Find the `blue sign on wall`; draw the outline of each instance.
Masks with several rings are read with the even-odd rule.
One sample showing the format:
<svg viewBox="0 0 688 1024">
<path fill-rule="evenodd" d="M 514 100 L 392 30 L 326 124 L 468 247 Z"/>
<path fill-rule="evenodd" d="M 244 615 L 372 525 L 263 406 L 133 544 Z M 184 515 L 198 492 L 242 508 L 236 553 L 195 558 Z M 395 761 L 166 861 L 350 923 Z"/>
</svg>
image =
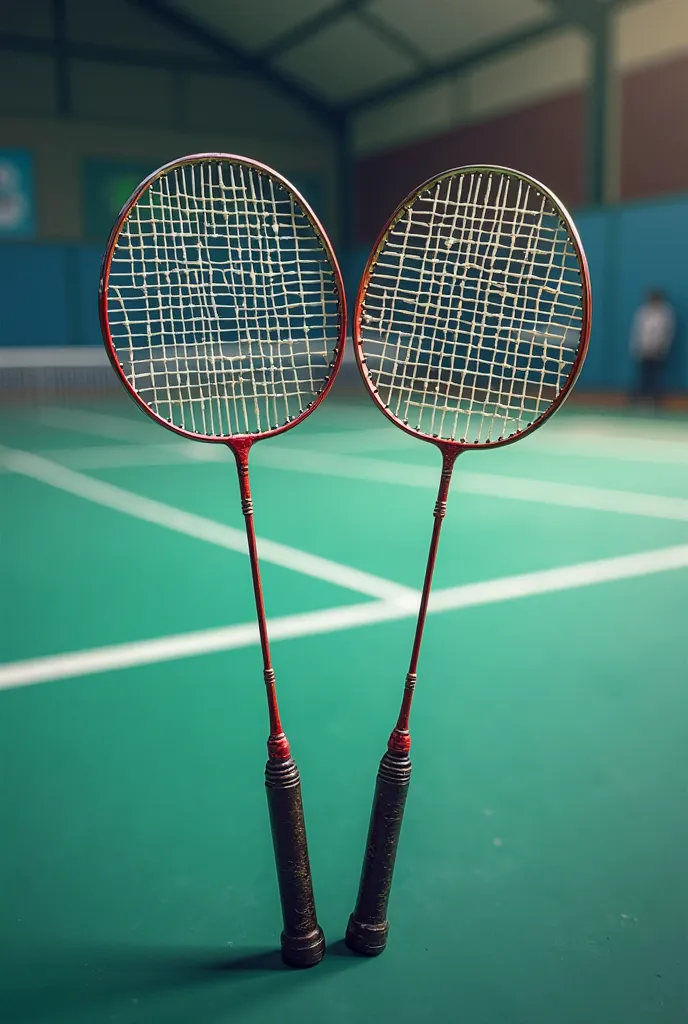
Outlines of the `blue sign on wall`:
<svg viewBox="0 0 688 1024">
<path fill-rule="evenodd" d="M 34 237 L 36 232 L 33 159 L 29 151 L 0 149 L 0 238 L 29 239 Z"/>
</svg>

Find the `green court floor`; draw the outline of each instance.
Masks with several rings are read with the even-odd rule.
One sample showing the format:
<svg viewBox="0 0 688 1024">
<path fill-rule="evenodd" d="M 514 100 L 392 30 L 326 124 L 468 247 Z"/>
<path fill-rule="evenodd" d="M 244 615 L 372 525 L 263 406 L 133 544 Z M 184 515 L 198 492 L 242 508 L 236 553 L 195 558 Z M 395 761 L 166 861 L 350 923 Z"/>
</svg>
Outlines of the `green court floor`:
<svg viewBox="0 0 688 1024">
<path fill-rule="evenodd" d="M 304 974 L 283 969 L 278 955 L 280 916 L 263 784 L 267 726 L 249 576 L 234 469 L 226 449 L 181 440 L 155 426 L 126 401 L 13 408 L 0 415 L 0 1021 L 83 1024 L 265 1024 L 444 1021 L 471 1024 L 684 1024 L 688 1012 L 688 420 L 566 411 L 531 438 L 505 450 L 461 456 L 446 518 L 412 721 L 414 771 L 390 908 L 391 934 L 387 953 L 371 962 L 348 955 L 341 942 L 357 885 L 376 767 L 394 720 L 412 639 L 414 594 L 422 580 L 439 466 L 438 453 L 389 426 L 373 406 L 334 398 L 298 429 L 256 447 L 252 478 L 277 681 L 285 727 L 301 770 L 317 905 L 330 950 L 323 964 Z"/>
</svg>

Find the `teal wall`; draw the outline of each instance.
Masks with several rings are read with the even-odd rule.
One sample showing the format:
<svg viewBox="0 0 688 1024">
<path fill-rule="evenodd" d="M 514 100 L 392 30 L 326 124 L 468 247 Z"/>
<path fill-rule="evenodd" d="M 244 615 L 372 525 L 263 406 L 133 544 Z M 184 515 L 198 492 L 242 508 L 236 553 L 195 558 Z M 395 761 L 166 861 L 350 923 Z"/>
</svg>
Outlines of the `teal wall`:
<svg viewBox="0 0 688 1024">
<path fill-rule="evenodd" d="M 82 244 L 32 243 L 0 243 L 0 346 L 78 345 L 101 344 L 97 314 L 97 290 L 102 247 Z"/>
<path fill-rule="evenodd" d="M 633 381 L 633 367 L 628 350 L 632 316 L 649 287 L 658 287 L 666 292 L 677 313 L 678 335 L 665 371 L 665 387 L 671 391 L 688 391 L 688 196 L 630 203 L 594 210 L 580 210 L 574 216 L 589 262 L 593 293 L 593 327 L 590 347 L 578 387 L 590 390 L 626 390 Z M 368 249 L 360 248 L 343 260 L 343 272 L 352 309 L 358 281 L 368 255 Z"/>
<path fill-rule="evenodd" d="M 633 369 L 628 354 L 628 340 L 632 315 L 648 287 L 664 288 L 678 313 L 678 338 L 666 370 L 666 387 L 673 391 L 688 391 L 688 195 L 674 198 L 579 212 L 575 217 L 588 256 L 593 284 L 593 333 L 589 354 L 581 379 L 581 386 L 591 390 L 627 389 Z M 0 344 L 11 346 L 100 344 L 96 299 L 102 244 L 0 243 Z M 342 267 L 351 304 L 367 252 L 360 248 L 342 257 Z"/>
<path fill-rule="evenodd" d="M 677 313 L 678 336 L 665 371 L 665 386 L 672 391 L 688 391 L 688 196 L 626 204 L 600 210 L 580 212 L 575 218 L 588 256 L 593 286 L 593 330 L 589 354 L 581 376 L 581 385 L 593 389 L 627 389 L 632 380 L 633 366 L 628 354 L 629 337 L 633 315 L 648 288 L 659 287 L 666 292 Z"/>
</svg>

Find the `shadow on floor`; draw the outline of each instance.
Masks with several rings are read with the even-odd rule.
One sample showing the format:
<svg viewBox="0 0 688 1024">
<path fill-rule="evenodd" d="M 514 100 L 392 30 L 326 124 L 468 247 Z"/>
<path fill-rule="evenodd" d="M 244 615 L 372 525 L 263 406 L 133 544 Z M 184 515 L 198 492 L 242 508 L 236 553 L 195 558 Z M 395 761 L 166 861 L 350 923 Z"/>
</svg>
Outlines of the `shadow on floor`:
<svg viewBox="0 0 688 1024">
<path fill-rule="evenodd" d="M 225 1009 L 234 1017 L 241 1005 L 278 994 L 282 986 L 313 982 L 315 976 L 331 975 L 362 961 L 347 950 L 343 940 L 328 946 L 328 954 L 321 964 L 308 970 L 295 970 L 284 966 L 278 949 L 246 949 L 223 953 L 216 948 L 139 947 L 113 943 L 52 948 L 37 945 L 0 954 L 0 1019 L 5 1024 L 33 1024 L 63 1020 L 98 1021 L 117 1004 L 133 1006 L 162 996 L 222 988 Z M 262 977 L 264 982 L 259 988 L 246 986 L 247 979 Z M 154 1007 L 146 1018 L 155 1019 Z M 127 1013 L 112 1019 L 128 1019 Z"/>
</svg>

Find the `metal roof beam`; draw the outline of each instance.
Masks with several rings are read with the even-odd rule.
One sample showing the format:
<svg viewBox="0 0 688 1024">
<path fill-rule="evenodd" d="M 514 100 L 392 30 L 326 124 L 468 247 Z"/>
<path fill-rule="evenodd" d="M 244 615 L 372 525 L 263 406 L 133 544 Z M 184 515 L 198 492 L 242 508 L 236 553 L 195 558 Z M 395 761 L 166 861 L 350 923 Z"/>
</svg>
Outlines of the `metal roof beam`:
<svg viewBox="0 0 688 1024">
<path fill-rule="evenodd" d="M 132 4 L 162 23 L 213 52 L 223 64 L 235 71 L 241 71 L 256 76 L 298 104 L 330 129 L 337 129 L 339 122 L 339 115 L 335 108 L 321 100 L 312 93 L 273 68 L 260 56 L 251 55 L 175 9 L 170 8 L 160 0 L 127 0 Z"/>
<path fill-rule="evenodd" d="M 592 35 L 590 75 L 588 94 L 587 129 L 587 200 L 596 205 L 605 202 L 613 191 L 610 173 L 613 167 L 613 147 L 616 141 L 615 120 L 617 112 L 613 105 L 615 92 L 612 37 L 609 14 L 606 14 Z"/>
<path fill-rule="evenodd" d="M 569 23 L 577 25 L 591 33 L 595 33 L 607 14 L 607 9 L 612 4 L 600 2 L 600 0 L 549 0 L 550 5 Z"/>
<path fill-rule="evenodd" d="M 67 18 L 66 4 L 65 0 L 53 0 L 52 4 L 53 26 L 54 61 L 55 77 L 54 76 L 56 102 L 58 114 L 62 117 L 70 117 L 73 108 L 67 51 L 68 41 Z"/>
<path fill-rule="evenodd" d="M 366 0 L 342 0 L 294 26 L 280 35 L 260 51 L 259 55 L 262 60 L 272 60 L 305 41 L 317 33 L 333 24 L 348 13 L 355 12 L 362 8 Z"/>
<path fill-rule="evenodd" d="M 587 96 L 587 141 L 586 198 L 589 203 L 596 205 L 615 199 L 618 188 L 617 144 L 618 140 L 618 98 L 613 61 L 612 16 L 615 9 L 625 0 L 550 0 L 550 4 L 571 24 L 577 25 L 587 33 L 590 46 L 590 66 Z"/>
<path fill-rule="evenodd" d="M 489 59 L 501 55 L 528 43 L 544 38 L 565 23 L 561 16 L 554 15 L 535 26 L 503 36 L 487 44 L 441 62 L 430 64 L 417 74 L 365 94 L 343 108 L 350 113 L 357 113 L 382 101 L 395 98 L 451 74 L 457 74 L 475 67 Z"/>
<path fill-rule="evenodd" d="M 376 15 L 361 6 L 357 13 L 358 20 L 364 24 L 380 38 L 412 59 L 419 69 L 424 69 L 431 66 L 427 56 L 414 42 L 401 32 Z"/>
<path fill-rule="evenodd" d="M 132 67 L 147 67 L 176 72 L 241 74 L 241 68 L 230 68 L 220 62 L 214 63 L 201 57 L 168 53 L 163 51 L 136 49 L 99 44 L 67 42 L 61 45 L 51 38 L 0 32 L 0 52 L 39 54 L 55 57 L 62 54 L 70 60 L 81 60 L 99 63 L 109 63 Z"/>
</svg>

